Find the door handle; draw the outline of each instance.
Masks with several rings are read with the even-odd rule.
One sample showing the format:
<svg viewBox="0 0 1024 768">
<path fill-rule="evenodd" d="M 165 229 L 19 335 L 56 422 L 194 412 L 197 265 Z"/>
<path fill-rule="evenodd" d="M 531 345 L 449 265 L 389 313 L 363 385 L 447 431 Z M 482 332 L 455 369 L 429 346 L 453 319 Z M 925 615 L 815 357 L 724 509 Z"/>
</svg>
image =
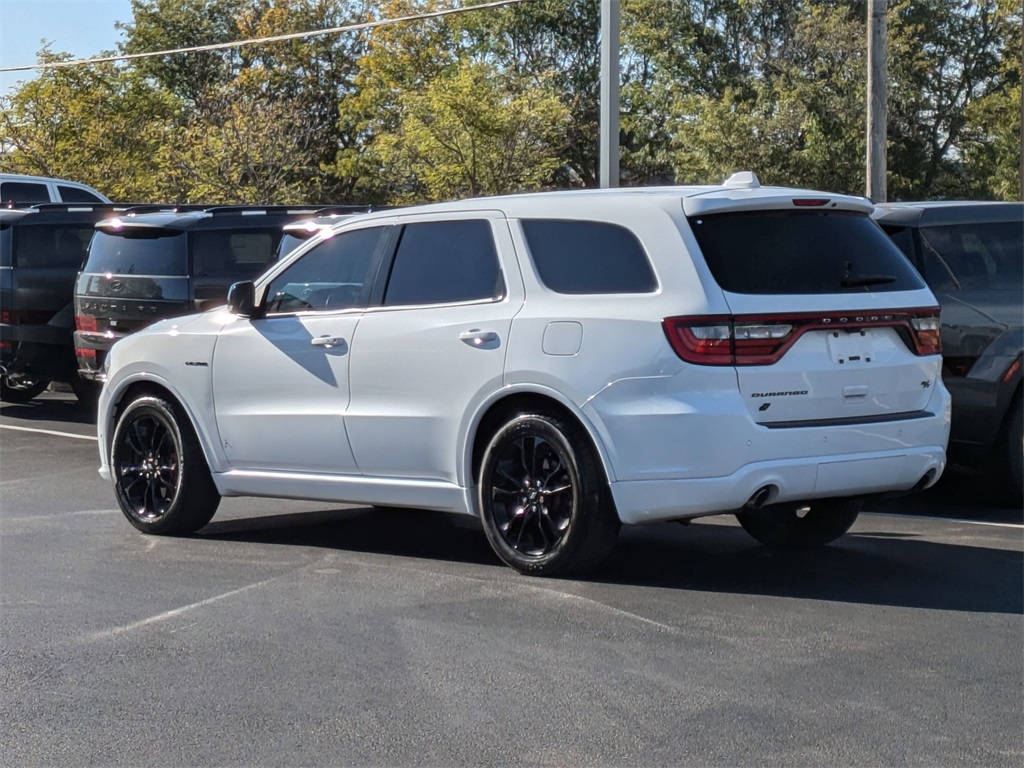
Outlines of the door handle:
<svg viewBox="0 0 1024 768">
<path fill-rule="evenodd" d="M 343 346 L 346 342 L 344 338 L 340 337 L 333 337 L 324 335 L 311 339 L 311 345 L 316 346 L 330 348 Z"/>
<path fill-rule="evenodd" d="M 471 329 L 460 334 L 459 339 L 470 346 L 477 347 L 493 344 L 498 341 L 498 334 L 492 331 L 483 331 L 479 329 Z"/>
</svg>

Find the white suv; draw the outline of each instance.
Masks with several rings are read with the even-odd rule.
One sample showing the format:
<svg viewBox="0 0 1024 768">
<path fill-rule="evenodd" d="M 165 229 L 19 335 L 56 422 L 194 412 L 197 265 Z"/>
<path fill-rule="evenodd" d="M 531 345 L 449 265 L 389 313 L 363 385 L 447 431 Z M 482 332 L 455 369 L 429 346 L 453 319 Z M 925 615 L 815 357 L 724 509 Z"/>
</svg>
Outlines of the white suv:
<svg viewBox="0 0 1024 768">
<path fill-rule="evenodd" d="M 228 307 L 157 324 L 114 345 L 99 408 L 100 474 L 112 480 L 118 502 L 132 525 L 151 534 L 189 533 L 209 522 L 222 496 L 263 496 L 443 510 L 478 515 L 498 557 L 523 573 L 579 573 L 599 563 L 612 547 L 620 525 L 734 513 L 749 533 L 769 547 L 813 546 L 830 542 L 849 530 L 866 495 L 928 487 L 944 470 L 951 404 L 940 375 L 938 307 L 930 290 L 871 218 L 867 199 L 763 186 L 747 172 L 719 186 L 556 192 L 454 202 L 353 217 L 317 235 L 256 281 L 233 285 Z"/>
</svg>

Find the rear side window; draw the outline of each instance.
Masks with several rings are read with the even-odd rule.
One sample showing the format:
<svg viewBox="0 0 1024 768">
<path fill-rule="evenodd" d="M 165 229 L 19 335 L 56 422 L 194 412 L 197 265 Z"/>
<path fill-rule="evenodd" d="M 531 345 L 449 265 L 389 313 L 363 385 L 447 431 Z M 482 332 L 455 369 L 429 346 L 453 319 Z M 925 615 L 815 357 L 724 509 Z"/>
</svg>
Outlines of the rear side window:
<svg viewBox="0 0 1024 768">
<path fill-rule="evenodd" d="M 865 214 L 838 211 L 755 211 L 691 217 L 689 223 L 716 282 L 726 291 L 743 294 L 828 294 L 916 290 L 925 287 L 922 279 L 886 234 Z"/>
<path fill-rule="evenodd" d="M 503 295 L 503 284 L 489 222 L 485 220 L 410 223 L 404 227 L 391 270 L 384 298 L 384 305 L 391 306 L 448 303 L 499 298 Z"/>
<path fill-rule="evenodd" d="M 0 266 L 7 267 L 11 267 L 11 241 L 12 229 L 10 225 L 6 223 L 0 223 Z"/>
<path fill-rule="evenodd" d="M 634 234 L 624 227 L 603 222 L 559 220 L 521 220 L 521 224 L 535 268 L 542 283 L 555 292 L 565 294 L 599 294 L 650 293 L 657 289 L 657 281 L 641 244 Z"/>
<path fill-rule="evenodd" d="M 50 202 L 49 192 L 47 186 L 41 183 L 21 182 L 2 182 L 0 186 L 0 201 L 5 203 L 9 202 L 26 203 Z"/>
<path fill-rule="evenodd" d="M 85 261 L 89 242 L 93 233 L 93 226 L 91 222 L 82 224 L 50 225 L 23 225 L 13 229 L 13 266 L 24 268 L 41 268 L 80 269 Z"/>
<path fill-rule="evenodd" d="M 1006 289 L 1021 290 L 1024 247 L 1024 226 L 1019 222 L 999 222 L 943 226 L 923 227 L 920 231 L 923 267 L 926 280 L 931 287 L 945 291 Z"/>
<path fill-rule="evenodd" d="M 243 279 L 252 278 L 263 272 L 273 260 L 276 247 L 281 234 L 279 229 L 235 231 L 204 230 L 193 232 L 192 237 L 194 272 L 195 276 Z"/>
<path fill-rule="evenodd" d="M 126 228 L 115 234 L 100 230 L 96 230 L 89 249 L 89 255 L 84 271 L 92 273 L 108 273 L 124 275 L 165 276 L 187 276 L 187 252 L 185 231 L 138 227 L 140 228 Z"/>
<path fill-rule="evenodd" d="M 63 202 L 86 202 L 90 203 L 105 202 L 102 198 L 84 189 L 78 187 L 63 185 L 57 185 L 58 191 Z"/>
</svg>

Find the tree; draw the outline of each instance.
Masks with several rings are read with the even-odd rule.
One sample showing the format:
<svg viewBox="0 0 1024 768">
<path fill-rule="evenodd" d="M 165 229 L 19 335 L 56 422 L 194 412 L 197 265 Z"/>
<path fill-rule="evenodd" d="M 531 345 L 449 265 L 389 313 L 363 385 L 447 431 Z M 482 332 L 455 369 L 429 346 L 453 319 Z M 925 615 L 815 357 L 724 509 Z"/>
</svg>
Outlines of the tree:
<svg viewBox="0 0 1024 768">
<path fill-rule="evenodd" d="M 174 99 L 152 86 L 132 68 L 104 63 L 96 66 L 44 70 L 37 78 L 27 81 L 7 97 L 0 98 L 0 145 L 10 148 L 0 158 L 0 170 L 64 178 L 90 184 L 115 200 L 140 201 L 160 199 L 160 169 L 155 155 L 166 139 L 165 126 L 177 108 Z M 70 54 L 55 54 L 44 48 L 39 55 L 40 63 L 69 60 Z"/>
<path fill-rule="evenodd" d="M 399 199 L 434 200 L 531 190 L 546 185 L 562 162 L 558 151 L 570 115 L 552 88 L 516 83 L 496 74 L 485 65 L 467 61 L 431 81 L 423 90 L 404 94 L 400 100 L 403 116 L 395 132 L 377 138 L 377 150 L 386 167 L 393 170 L 402 181 Z"/>
</svg>

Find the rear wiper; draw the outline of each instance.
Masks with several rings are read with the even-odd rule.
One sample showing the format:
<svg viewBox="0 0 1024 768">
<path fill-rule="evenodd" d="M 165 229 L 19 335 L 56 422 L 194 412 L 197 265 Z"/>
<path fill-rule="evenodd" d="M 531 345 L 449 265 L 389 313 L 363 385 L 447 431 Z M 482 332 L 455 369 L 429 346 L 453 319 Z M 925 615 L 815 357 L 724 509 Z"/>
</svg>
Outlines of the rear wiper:
<svg viewBox="0 0 1024 768">
<path fill-rule="evenodd" d="M 892 283 L 896 281 L 896 277 L 885 275 L 851 275 L 844 277 L 840 284 L 844 288 L 862 287 Z"/>
</svg>

